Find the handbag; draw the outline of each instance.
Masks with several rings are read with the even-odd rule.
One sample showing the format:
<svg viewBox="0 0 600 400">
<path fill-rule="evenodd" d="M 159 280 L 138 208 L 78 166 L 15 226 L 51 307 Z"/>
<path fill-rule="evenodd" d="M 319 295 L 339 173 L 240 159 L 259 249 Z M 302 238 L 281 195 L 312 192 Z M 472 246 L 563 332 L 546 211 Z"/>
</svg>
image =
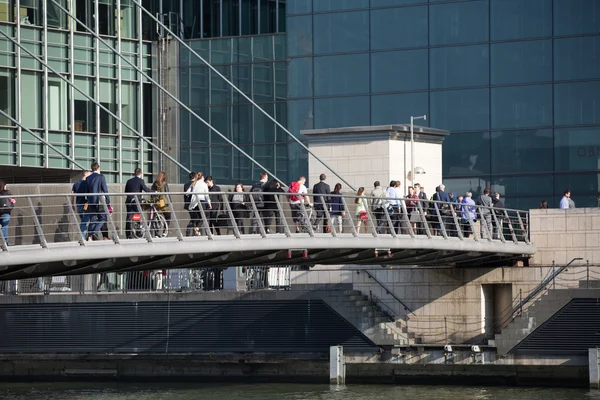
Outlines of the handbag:
<svg viewBox="0 0 600 400">
<path fill-rule="evenodd" d="M 359 218 L 363 220 L 367 220 L 368 219 L 368 215 L 366 211 L 360 211 L 359 216 Z"/>
<path fill-rule="evenodd" d="M 163 208 L 164 208 L 166 204 L 165 205 L 165 201 L 164 198 L 159 198 L 157 202 L 156 203 L 157 207 L 162 209 Z"/>
</svg>

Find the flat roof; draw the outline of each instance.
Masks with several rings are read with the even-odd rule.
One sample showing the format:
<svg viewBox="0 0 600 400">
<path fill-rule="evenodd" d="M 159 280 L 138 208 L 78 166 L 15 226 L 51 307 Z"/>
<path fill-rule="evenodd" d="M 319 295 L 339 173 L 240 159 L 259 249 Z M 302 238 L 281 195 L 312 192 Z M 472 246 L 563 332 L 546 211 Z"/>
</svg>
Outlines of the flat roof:
<svg viewBox="0 0 600 400">
<path fill-rule="evenodd" d="M 367 134 L 371 133 L 392 132 L 403 132 L 410 133 L 410 124 L 395 124 L 393 125 L 359 126 L 351 127 L 320 129 L 301 130 L 300 134 L 307 135 L 325 135 L 351 133 L 349 134 L 363 133 Z M 418 133 L 427 135 L 442 136 L 448 136 L 451 132 L 445 130 L 427 127 L 418 125 L 414 125 L 413 129 L 414 133 Z"/>
</svg>

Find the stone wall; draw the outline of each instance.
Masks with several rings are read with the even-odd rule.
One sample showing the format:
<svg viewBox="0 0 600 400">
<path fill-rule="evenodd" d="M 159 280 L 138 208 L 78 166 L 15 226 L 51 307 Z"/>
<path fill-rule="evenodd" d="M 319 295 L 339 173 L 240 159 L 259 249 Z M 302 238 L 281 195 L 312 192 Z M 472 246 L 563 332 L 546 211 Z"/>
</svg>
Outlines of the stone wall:
<svg viewBox="0 0 600 400">
<path fill-rule="evenodd" d="M 584 264 L 588 263 L 600 265 L 600 208 L 578 208 L 565 210 L 558 209 L 536 210 L 530 210 L 530 240 L 537 247 L 537 252 L 531 260 L 530 265 L 539 265 L 548 266 L 555 262 L 557 266 L 561 266 L 576 258 L 583 258 L 574 264 Z"/>
</svg>

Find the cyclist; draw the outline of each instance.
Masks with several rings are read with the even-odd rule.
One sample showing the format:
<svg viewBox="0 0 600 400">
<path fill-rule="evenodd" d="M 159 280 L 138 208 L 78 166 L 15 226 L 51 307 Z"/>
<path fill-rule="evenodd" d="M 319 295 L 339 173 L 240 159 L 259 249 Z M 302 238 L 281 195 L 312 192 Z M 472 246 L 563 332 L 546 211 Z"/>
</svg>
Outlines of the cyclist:
<svg viewBox="0 0 600 400">
<path fill-rule="evenodd" d="M 153 193 L 154 191 L 147 187 L 144 181 L 141 168 L 136 168 L 134 172 L 135 176 L 127 181 L 125 187 L 125 193 L 128 194 L 125 201 L 127 213 L 126 222 L 126 236 L 128 240 L 134 238 L 131 228 L 131 220 L 134 213 L 142 213 L 136 203 L 136 196 L 133 194 L 145 192 L 148 193 Z M 141 196 L 137 196 L 139 202 L 141 203 Z"/>
</svg>

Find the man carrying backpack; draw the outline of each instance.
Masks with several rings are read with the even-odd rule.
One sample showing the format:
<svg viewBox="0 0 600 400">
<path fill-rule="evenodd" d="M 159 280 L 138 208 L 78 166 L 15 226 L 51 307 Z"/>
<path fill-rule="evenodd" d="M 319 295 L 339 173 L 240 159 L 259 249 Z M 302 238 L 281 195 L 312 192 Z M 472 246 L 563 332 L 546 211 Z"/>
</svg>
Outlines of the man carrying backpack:
<svg viewBox="0 0 600 400">
<path fill-rule="evenodd" d="M 250 196 L 252 196 L 260 217 L 263 221 L 265 220 L 264 199 L 263 195 L 264 189 L 268 179 L 268 174 L 264 172 L 260 174 L 260 180 L 252 185 L 250 192 Z M 259 234 L 259 224 L 255 214 L 251 211 L 251 234 Z M 268 230 L 267 226 L 263 227 Z"/>
<path fill-rule="evenodd" d="M 290 207 L 292 211 L 292 218 L 296 225 L 296 233 L 299 233 L 308 226 L 310 222 L 306 220 L 306 218 L 302 210 L 302 204 L 311 207 L 313 207 L 307 195 L 308 193 L 307 189 L 305 185 L 306 179 L 303 175 L 296 181 L 291 183 L 288 191 L 289 195 Z"/>
</svg>

